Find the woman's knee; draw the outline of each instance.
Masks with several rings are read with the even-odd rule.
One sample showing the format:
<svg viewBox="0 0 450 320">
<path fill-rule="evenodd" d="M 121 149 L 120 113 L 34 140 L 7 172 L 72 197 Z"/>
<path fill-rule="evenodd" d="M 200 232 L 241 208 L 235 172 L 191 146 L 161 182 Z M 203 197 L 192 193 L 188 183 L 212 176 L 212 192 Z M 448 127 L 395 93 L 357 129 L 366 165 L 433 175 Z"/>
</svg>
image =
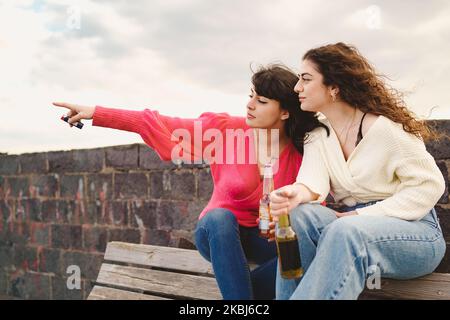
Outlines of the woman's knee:
<svg viewBox="0 0 450 320">
<path fill-rule="evenodd" d="M 312 226 L 320 224 L 320 218 L 319 211 L 323 209 L 323 206 L 319 204 L 314 204 L 306 203 L 299 205 L 290 212 L 290 219 L 292 227 L 296 230 L 303 230 L 307 229 Z"/>
<path fill-rule="evenodd" d="M 208 229 L 213 229 L 215 230 L 220 228 L 221 229 L 238 226 L 237 220 L 233 213 L 229 209 L 217 208 L 208 211 L 200 220 L 198 223 L 198 226 Z"/>
</svg>

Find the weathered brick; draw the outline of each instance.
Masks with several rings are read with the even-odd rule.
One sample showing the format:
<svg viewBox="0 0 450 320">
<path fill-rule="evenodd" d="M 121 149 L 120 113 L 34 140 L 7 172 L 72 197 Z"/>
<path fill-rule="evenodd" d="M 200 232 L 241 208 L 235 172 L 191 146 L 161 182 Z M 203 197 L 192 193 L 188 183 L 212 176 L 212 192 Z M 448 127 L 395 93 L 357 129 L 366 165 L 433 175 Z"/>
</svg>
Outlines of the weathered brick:
<svg viewBox="0 0 450 320">
<path fill-rule="evenodd" d="M 4 296 L 8 295 L 8 274 L 6 271 L 2 271 L 0 268 L 0 295 L 4 295 Z"/>
<path fill-rule="evenodd" d="M 109 204 L 112 206 L 112 210 L 109 210 L 108 215 L 107 223 L 116 226 L 128 226 L 129 216 L 129 212 L 131 209 L 131 205 L 130 201 L 126 200 L 128 201 L 115 201 Z"/>
<path fill-rule="evenodd" d="M 130 214 L 130 225 L 133 227 L 140 227 L 151 228 L 156 229 L 157 225 L 157 206 L 158 208 L 157 202 L 153 201 L 132 200 L 130 204 L 131 211 Z"/>
<path fill-rule="evenodd" d="M 100 267 L 103 261 L 103 254 L 88 253 L 78 252 L 72 252 L 68 251 L 63 253 L 62 258 L 62 267 L 63 275 L 65 276 L 69 275 L 67 272 L 68 267 L 72 265 L 78 266 L 80 268 L 81 274 L 82 279 L 89 279 L 94 280 L 97 278 Z"/>
<path fill-rule="evenodd" d="M 93 227 L 88 225 L 84 225 L 82 231 L 83 229 L 83 248 L 90 251 L 105 252 L 107 241 L 108 234 L 107 232 L 107 228 L 103 227 Z"/>
<path fill-rule="evenodd" d="M 83 299 L 86 300 L 87 300 L 95 284 L 95 282 L 94 280 L 90 280 L 86 279 L 87 280 L 83 280 Z"/>
<path fill-rule="evenodd" d="M 57 220 L 57 210 L 59 210 L 59 201 L 55 200 L 43 200 L 41 206 L 41 217 L 43 222 L 56 222 Z"/>
<path fill-rule="evenodd" d="M 138 144 L 133 144 L 131 145 L 126 145 L 122 146 L 110 147 L 106 149 L 106 156 L 105 161 L 106 167 L 112 167 L 122 169 L 134 169 L 138 168 L 138 163 L 139 149 Z"/>
<path fill-rule="evenodd" d="M 109 224 L 110 218 L 112 214 L 112 205 L 110 201 L 106 201 L 102 202 L 98 201 L 90 201 L 87 205 L 88 211 L 88 215 L 93 223 L 89 223 L 91 224 L 98 224 L 102 225 Z"/>
<path fill-rule="evenodd" d="M 75 213 L 75 202 L 74 200 L 66 201 L 62 200 L 60 201 L 56 201 L 55 206 L 55 213 L 54 220 L 49 222 L 52 222 L 62 224 L 66 224 L 70 223 L 74 220 L 75 220 L 73 217 Z"/>
<path fill-rule="evenodd" d="M 181 171 L 172 171 L 170 176 L 171 194 L 171 199 L 182 200 L 191 200 L 196 198 L 195 175 L 190 171 L 185 172 Z"/>
<path fill-rule="evenodd" d="M 447 242 L 447 249 L 446 251 L 443 259 L 435 271 L 435 272 L 442 273 L 450 273 L 450 242 Z"/>
<path fill-rule="evenodd" d="M 80 249 L 82 246 L 82 230 L 81 225 L 51 225 L 51 240 L 53 248 L 57 248 L 70 249 L 68 248 L 76 249 Z"/>
<path fill-rule="evenodd" d="M 4 221 L 5 222 L 12 218 L 13 214 L 15 210 L 15 201 L 11 199 L 9 200 L 0 200 L 0 220 Z"/>
<path fill-rule="evenodd" d="M 39 265 L 37 251 L 37 249 L 33 247 L 21 246 L 14 246 L 14 265 L 18 268 L 28 271 L 29 270 L 38 271 Z"/>
<path fill-rule="evenodd" d="M 177 166 L 171 161 L 165 161 L 161 160 L 157 153 L 146 145 L 141 143 L 139 146 L 139 167 L 142 169 L 154 170 L 175 169 Z"/>
<path fill-rule="evenodd" d="M 146 198 L 147 196 L 148 183 L 147 176 L 142 173 L 121 173 L 115 174 L 114 181 L 114 196 L 116 199 L 131 198 Z"/>
<path fill-rule="evenodd" d="M 49 172 L 74 172 L 75 169 L 73 163 L 73 151 L 58 151 L 56 152 L 48 152 L 47 155 L 49 167 Z"/>
<path fill-rule="evenodd" d="M 450 243 L 450 208 L 446 208 L 442 206 L 438 205 L 435 207 L 437 213 L 444 237 L 448 243 L 449 241 Z"/>
<path fill-rule="evenodd" d="M 22 200 L 17 200 L 21 203 L 17 205 L 19 206 L 23 209 L 24 213 L 24 216 L 26 220 L 37 221 L 42 221 L 42 205 L 40 200 L 38 199 L 26 199 Z"/>
<path fill-rule="evenodd" d="M 30 237 L 31 235 L 30 243 L 33 244 L 44 246 L 49 246 L 50 242 L 50 227 L 48 224 L 42 223 L 31 223 L 30 226 Z"/>
<path fill-rule="evenodd" d="M 39 262 L 39 272 L 52 273 L 57 275 L 61 275 L 62 272 L 61 267 L 61 250 L 55 249 L 42 248 L 41 250 L 38 250 Z"/>
<path fill-rule="evenodd" d="M 5 199 L 6 195 L 6 179 L 2 176 L 0 176 L 0 201 Z"/>
<path fill-rule="evenodd" d="M 11 246 L 0 246 L 0 271 L 3 270 L 11 270 L 14 264 L 14 256 L 13 247 Z"/>
<path fill-rule="evenodd" d="M 46 173 L 47 171 L 47 158 L 46 153 L 30 153 L 28 154 L 21 154 L 18 159 L 20 163 L 21 170 L 21 174 L 38 173 Z"/>
<path fill-rule="evenodd" d="M 75 283 L 73 278 L 53 276 L 51 279 L 52 281 L 52 300 L 82 300 L 84 292 L 84 281 L 80 280 L 80 287 L 78 288 L 69 289 L 68 282 L 72 285 Z"/>
<path fill-rule="evenodd" d="M 189 231 L 194 230 L 198 220 L 199 213 L 200 213 L 204 203 L 201 202 L 199 203 L 183 201 L 161 201 L 160 205 L 158 209 L 158 229 L 174 229 L 185 230 Z"/>
<path fill-rule="evenodd" d="M 19 173 L 19 163 L 18 159 L 19 157 L 15 155 L 0 155 L 0 174 L 10 175 L 14 175 Z"/>
<path fill-rule="evenodd" d="M 438 161 L 436 162 L 444 177 L 445 178 L 445 191 L 441 198 L 440 197 L 439 203 L 444 204 L 450 203 L 449 202 L 449 196 L 448 179 L 446 179 L 448 177 L 449 173 L 448 174 L 446 163 L 443 161 Z"/>
<path fill-rule="evenodd" d="M 51 296 L 51 279 L 49 275 L 31 272 L 25 272 L 21 273 L 17 273 L 11 276 L 9 283 L 10 287 L 10 293 L 14 296 L 22 299 L 31 300 L 49 300 Z"/>
<path fill-rule="evenodd" d="M 112 228 L 108 229 L 108 231 L 109 235 L 108 236 L 108 242 L 115 241 L 127 242 L 132 243 L 141 243 L 141 235 L 139 229 L 134 229 L 128 228 L 124 229 L 120 228 Z"/>
<path fill-rule="evenodd" d="M 12 230 L 10 230 L 9 236 L 9 240 L 15 244 L 18 245 L 25 245 L 29 243 L 30 239 L 30 235 L 29 224 L 24 222 L 14 222 L 10 225 L 10 229 L 12 225 Z"/>
<path fill-rule="evenodd" d="M 60 185 L 61 193 L 61 197 L 65 197 L 73 199 L 84 199 L 85 197 L 85 186 L 84 179 L 82 175 L 62 175 L 61 178 L 61 187 Z"/>
<path fill-rule="evenodd" d="M 7 188 L 10 188 L 10 196 L 18 198 L 25 197 L 29 197 L 29 182 L 28 178 L 24 177 L 9 177 L 7 180 Z"/>
<path fill-rule="evenodd" d="M 92 174 L 87 176 L 87 189 L 88 199 L 91 201 L 103 201 L 112 199 L 113 191 L 113 185 L 112 174 Z"/>
<path fill-rule="evenodd" d="M 191 171 L 169 171 L 163 172 L 152 172 L 150 175 L 151 186 L 150 191 L 150 197 L 153 199 L 164 198 L 162 199 L 181 200 L 191 200 L 196 197 L 195 176 Z"/>
<path fill-rule="evenodd" d="M 190 232 L 183 230 L 173 230 L 171 233 L 171 240 L 173 244 L 173 246 L 180 248 L 186 249 L 190 249 L 195 250 L 196 248 L 194 242 L 194 232 Z"/>
<path fill-rule="evenodd" d="M 436 160 L 449 159 L 450 157 L 450 121 L 446 120 L 433 120 L 427 122 L 439 132 L 448 135 L 436 141 L 430 141 L 426 143 L 427 149 L 433 156 Z"/>
<path fill-rule="evenodd" d="M 104 148 L 97 148 L 99 149 L 78 150 L 74 150 L 73 155 L 75 172 L 100 172 L 103 168 L 104 159 L 105 155 L 105 151 Z"/>
<path fill-rule="evenodd" d="M 170 192 L 170 177 L 168 173 L 164 172 L 160 171 L 162 172 L 152 172 L 150 175 L 150 198 L 153 199 L 167 198 L 169 196 Z"/>
<path fill-rule="evenodd" d="M 103 149 L 94 149 L 90 150 L 78 150 L 72 151 L 54 152 L 50 152 L 47 154 L 50 172 L 62 172 L 66 173 L 79 172 L 98 172 L 103 169 L 104 151 Z"/>
<path fill-rule="evenodd" d="M 198 188 L 199 198 L 203 200 L 209 200 L 211 197 L 213 190 L 214 187 L 213 182 L 211 175 L 210 169 L 206 168 L 198 171 Z"/>
<path fill-rule="evenodd" d="M 165 230 L 147 229 L 146 228 L 143 243 L 147 244 L 163 246 L 169 246 L 171 238 L 170 234 L 171 233 Z"/>
<path fill-rule="evenodd" d="M 58 190 L 58 174 L 50 175 L 32 176 L 30 183 L 30 197 L 34 198 L 41 197 L 56 197 Z"/>
</svg>

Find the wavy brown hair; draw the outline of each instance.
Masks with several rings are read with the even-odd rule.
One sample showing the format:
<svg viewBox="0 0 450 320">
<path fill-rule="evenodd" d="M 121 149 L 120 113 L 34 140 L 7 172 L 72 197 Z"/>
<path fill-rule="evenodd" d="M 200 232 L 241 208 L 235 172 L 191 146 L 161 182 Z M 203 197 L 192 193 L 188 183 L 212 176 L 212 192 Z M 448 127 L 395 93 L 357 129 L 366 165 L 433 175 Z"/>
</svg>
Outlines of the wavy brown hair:
<svg viewBox="0 0 450 320">
<path fill-rule="evenodd" d="M 428 126 L 424 120 L 419 120 L 407 107 L 402 93 L 388 85 L 385 80 L 388 77 L 377 73 L 375 69 L 361 53 L 353 46 L 340 42 L 335 44 L 331 44 L 312 49 L 306 52 L 303 57 L 303 60 L 307 60 L 315 64 L 318 71 L 323 75 L 323 84 L 327 86 L 336 85 L 339 89 L 338 98 L 352 106 L 357 108 L 366 113 L 371 113 L 377 115 L 382 115 L 397 123 L 402 124 L 404 130 L 426 141 L 427 140 L 439 138 L 440 136 L 435 130 Z"/>
</svg>

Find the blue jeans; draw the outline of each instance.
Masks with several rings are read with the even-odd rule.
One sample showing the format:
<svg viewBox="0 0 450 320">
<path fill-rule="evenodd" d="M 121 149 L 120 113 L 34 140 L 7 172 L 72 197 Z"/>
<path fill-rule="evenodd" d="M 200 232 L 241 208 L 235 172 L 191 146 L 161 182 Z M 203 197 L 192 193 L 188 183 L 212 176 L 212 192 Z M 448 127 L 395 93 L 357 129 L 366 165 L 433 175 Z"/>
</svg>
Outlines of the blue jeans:
<svg viewBox="0 0 450 320">
<path fill-rule="evenodd" d="M 445 253 L 446 246 L 435 210 L 431 210 L 424 218 L 418 221 L 408 221 L 396 218 L 383 216 L 364 216 L 354 215 L 337 219 L 333 210 L 318 204 L 302 204 L 291 211 L 290 216 L 291 224 L 298 237 L 301 263 L 305 271 L 303 276 L 299 279 L 293 280 L 283 279 L 277 270 L 276 289 L 276 298 L 281 300 L 288 299 L 311 299 L 318 300 L 339 299 L 356 300 L 365 287 L 367 277 L 377 273 L 382 277 L 396 279 L 410 279 L 432 273 L 441 261 Z M 350 211 L 368 204 L 363 204 L 340 211 Z"/>
<path fill-rule="evenodd" d="M 195 232 L 195 240 L 197 249 L 204 258 L 211 262 L 219 288 L 225 300 L 275 299 L 275 281 L 277 262 L 276 244 L 258 236 L 259 231 L 258 227 L 240 227 L 236 218 L 232 212 L 226 209 L 218 208 L 209 211 L 198 223 Z M 259 265 L 256 269 L 249 271 L 248 260 Z"/>
</svg>

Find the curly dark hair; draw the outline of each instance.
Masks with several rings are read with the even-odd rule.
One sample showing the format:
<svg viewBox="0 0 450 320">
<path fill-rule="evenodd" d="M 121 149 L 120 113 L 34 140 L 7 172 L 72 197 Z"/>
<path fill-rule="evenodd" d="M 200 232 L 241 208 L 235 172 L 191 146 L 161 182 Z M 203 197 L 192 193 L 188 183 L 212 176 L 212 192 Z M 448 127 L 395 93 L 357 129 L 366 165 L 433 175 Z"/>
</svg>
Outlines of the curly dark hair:
<svg viewBox="0 0 450 320">
<path fill-rule="evenodd" d="M 340 42 L 335 44 L 331 44 L 312 49 L 308 51 L 304 54 L 303 59 L 314 63 L 318 71 L 323 75 L 323 84 L 326 86 L 336 85 L 339 89 L 338 98 L 350 105 L 359 109 L 363 112 L 378 115 L 382 115 L 397 123 L 402 124 L 404 130 L 424 140 L 439 138 L 441 136 L 423 120 L 419 120 L 407 107 L 401 92 L 387 85 L 386 81 L 387 77 L 377 73 L 375 69 L 362 54 L 358 51 L 356 47 L 345 43 Z"/>
<path fill-rule="evenodd" d="M 288 137 L 289 137 L 300 154 L 303 154 L 303 149 L 304 143 L 308 137 L 308 133 L 318 127 L 322 127 L 329 132 L 327 126 L 320 122 L 316 113 L 301 110 L 297 93 L 294 92 L 294 88 L 298 80 L 298 76 L 291 70 L 287 67 L 281 64 L 269 64 L 271 65 L 259 67 L 252 77 L 252 83 L 257 94 L 279 102 L 281 108 L 289 112 L 289 117 L 285 123 L 285 130 Z"/>
</svg>

